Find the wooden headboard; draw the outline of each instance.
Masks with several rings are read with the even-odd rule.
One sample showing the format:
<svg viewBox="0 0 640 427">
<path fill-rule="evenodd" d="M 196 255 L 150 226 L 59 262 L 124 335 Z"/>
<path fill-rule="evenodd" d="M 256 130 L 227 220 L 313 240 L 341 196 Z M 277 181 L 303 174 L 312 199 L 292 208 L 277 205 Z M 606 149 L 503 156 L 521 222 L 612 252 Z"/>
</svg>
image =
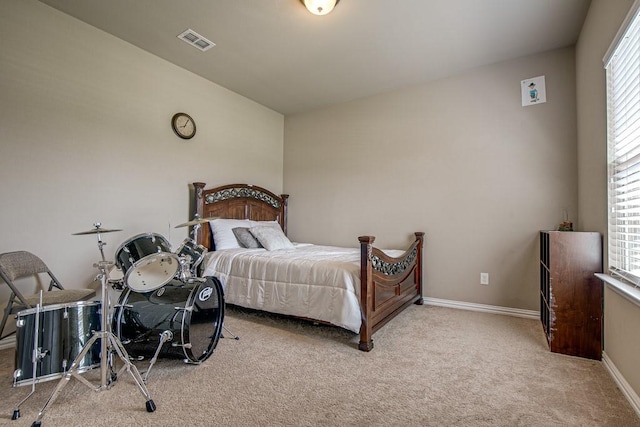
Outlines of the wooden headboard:
<svg viewBox="0 0 640 427">
<path fill-rule="evenodd" d="M 193 182 L 195 193 L 194 201 L 195 205 L 194 212 L 202 218 L 215 217 L 231 219 L 249 219 L 259 221 L 278 221 L 286 235 L 287 232 L 287 208 L 288 194 L 278 196 L 271 192 L 258 186 L 243 184 L 234 184 L 222 186 L 205 190 L 205 183 Z M 213 250 L 213 242 L 210 228 L 208 223 L 203 223 L 196 237 L 197 243 Z"/>
</svg>

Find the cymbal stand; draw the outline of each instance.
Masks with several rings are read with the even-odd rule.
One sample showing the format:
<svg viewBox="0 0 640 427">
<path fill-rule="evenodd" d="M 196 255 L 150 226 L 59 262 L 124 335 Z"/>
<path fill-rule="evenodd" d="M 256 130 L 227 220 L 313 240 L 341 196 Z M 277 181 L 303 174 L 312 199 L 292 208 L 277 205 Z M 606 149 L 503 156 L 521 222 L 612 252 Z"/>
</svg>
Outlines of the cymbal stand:
<svg viewBox="0 0 640 427">
<path fill-rule="evenodd" d="M 100 230 L 101 224 L 102 223 L 98 222 L 93 224 L 96 229 L 96 232 L 98 241 L 98 245 L 101 256 L 103 262 L 107 262 L 106 261 L 103 248 L 106 244 L 103 240 L 102 242 Z"/>
<path fill-rule="evenodd" d="M 197 234 L 200 228 L 201 228 L 201 224 L 200 223 L 196 223 L 193 227 L 192 232 L 193 237 L 191 238 L 195 241 L 197 241 Z M 199 218 L 199 214 L 195 214 L 194 220 L 200 219 Z"/>
<path fill-rule="evenodd" d="M 70 369 L 65 373 L 39 413 L 36 420 L 32 423 L 32 427 L 39 427 L 42 419 L 47 409 L 55 400 L 60 392 L 69 381 L 72 376 L 96 391 L 101 391 L 110 388 L 112 383 L 118 376 L 108 376 L 111 365 L 111 352 L 115 351 L 124 364 L 121 372 L 125 369 L 130 373 L 143 396 L 146 398 L 146 412 L 154 412 L 156 407 L 136 366 L 130 361 L 129 356 L 121 342 L 116 335 L 111 332 L 109 319 L 109 301 L 107 293 L 107 268 L 115 263 L 104 260 L 103 247 L 105 243 L 101 241 L 100 232 L 96 230 L 98 237 L 98 244 L 103 260 L 93 265 L 100 271 L 96 279 L 100 280 L 102 308 L 101 331 L 94 331 L 92 336 L 72 363 Z M 81 362 L 97 339 L 101 339 L 100 365 L 101 369 L 101 382 L 99 386 L 95 386 L 79 374 L 78 370 Z M 96 229 L 100 229 L 100 223 L 95 223 Z"/>
</svg>

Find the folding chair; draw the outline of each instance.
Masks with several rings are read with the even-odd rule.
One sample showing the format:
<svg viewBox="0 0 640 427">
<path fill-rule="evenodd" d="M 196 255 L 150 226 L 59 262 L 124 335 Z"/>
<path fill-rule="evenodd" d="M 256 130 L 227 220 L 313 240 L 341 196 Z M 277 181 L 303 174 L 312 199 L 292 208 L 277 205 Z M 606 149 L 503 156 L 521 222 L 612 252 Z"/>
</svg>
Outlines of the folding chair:
<svg viewBox="0 0 640 427">
<path fill-rule="evenodd" d="M 41 259 L 33 254 L 25 251 L 18 251 L 0 254 L 0 276 L 12 291 L 5 309 L 0 329 L 0 340 L 16 332 L 2 335 L 8 319 L 10 315 L 35 306 L 40 303 L 40 293 L 24 296 L 13 283 L 17 279 L 30 276 L 34 276 L 44 273 L 48 274 L 51 280 L 47 292 L 42 292 L 42 306 L 49 305 L 70 303 L 90 299 L 96 294 L 94 289 L 65 289 Z"/>
</svg>

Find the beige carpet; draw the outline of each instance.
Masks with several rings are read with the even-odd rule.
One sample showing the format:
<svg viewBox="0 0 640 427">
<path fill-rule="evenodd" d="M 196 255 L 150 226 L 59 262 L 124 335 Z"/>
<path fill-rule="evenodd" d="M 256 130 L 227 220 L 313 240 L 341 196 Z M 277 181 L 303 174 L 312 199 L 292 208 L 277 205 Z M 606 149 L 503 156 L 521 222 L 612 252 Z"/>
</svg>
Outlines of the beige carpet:
<svg viewBox="0 0 640 427">
<path fill-rule="evenodd" d="M 640 421 L 600 362 L 555 354 L 548 352 L 539 321 L 427 306 L 412 306 L 374 335 L 375 348 L 370 354 L 356 350 L 357 336 L 340 329 L 269 315 L 228 308 L 225 325 L 241 340 L 222 339 L 211 357 L 200 366 L 186 365 L 177 360 L 161 359 L 149 374 L 148 388 L 157 406 L 157 412 L 146 413 L 144 399 L 128 374 L 124 374 L 110 390 L 95 392 L 76 380 L 71 380 L 42 420 L 44 426 L 446 426 L 640 426 Z M 30 386 L 11 388 L 14 350 L 2 350 L 0 354 L 0 425 L 29 427 L 57 381 L 52 381 L 38 385 L 34 396 L 21 407 L 21 419 L 10 421 L 14 406 L 30 391 Z M 98 369 L 83 376 L 99 379 Z M 143 371 L 148 364 L 140 362 L 138 366 Z"/>
</svg>

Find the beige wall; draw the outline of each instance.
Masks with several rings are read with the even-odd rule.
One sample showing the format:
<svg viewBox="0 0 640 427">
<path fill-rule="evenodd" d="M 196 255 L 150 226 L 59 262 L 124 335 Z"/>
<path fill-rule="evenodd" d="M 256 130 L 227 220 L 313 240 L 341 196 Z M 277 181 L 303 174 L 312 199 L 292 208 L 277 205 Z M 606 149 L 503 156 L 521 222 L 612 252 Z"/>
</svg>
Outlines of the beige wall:
<svg viewBox="0 0 640 427">
<path fill-rule="evenodd" d="M 602 232 L 606 239 L 607 226 L 606 117 L 606 102 L 605 73 L 602 60 L 634 0 L 593 0 L 576 48 L 578 147 L 579 193 L 579 218 L 583 227 Z M 604 351 L 634 390 L 636 394 L 640 394 L 640 371 L 637 366 L 640 355 L 640 307 L 631 303 L 608 288 L 605 293 L 604 316 Z"/>
<path fill-rule="evenodd" d="M 282 189 L 283 153 L 283 116 L 34 0 L 3 0 L 0 4 L 0 198 L 0 253 L 23 249 L 38 253 L 68 287 L 86 286 L 98 272 L 91 265 L 100 259 L 95 235 L 72 237 L 72 233 L 90 229 L 95 221 L 101 221 L 107 228 L 122 228 L 123 232 L 104 234 L 106 258 L 113 260 L 118 244 L 141 232 L 157 232 L 169 238 L 175 250 L 186 236 L 186 228 L 174 229 L 175 225 L 188 220 L 189 182 L 203 181 L 210 185 L 243 182 L 264 186 L 277 192 Z M 190 141 L 180 140 L 171 130 L 170 119 L 178 111 L 188 112 L 197 121 L 197 135 Z M 0 300 L 6 300 L 6 289 L 1 288 Z M 193 48 L 193 55 L 203 54 Z"/>
<path fill-rule="evenodd" d="M 565 209 L 575 222 L 577 213 L 575 85 L 574 49 L 568 48 L 477 69 L 446 79 L 285 118 L 284 187 L 290 195 L 289 233 L 293 239 L 339 245 L 357 245 L 357 236 L 367 234 L 375 235 L 380 247 L 402 247 L 410 241 L 414 231 L 426 231 L 424 296 L 531 310 L 539 310 L 538 259 L 538 229 L 556 229 Z M 548 103 L 521 108 L 520 80 L 546 75 Z M 490 273 L 490 286 L 479 285 L 480 272 Z"/>
<path fill-rule="evenodd" d="M 188 183 L 202 180 L 211 185 L 244 181 L 291 194 L 290 235 L 295 240 L 354 246 L 358 235 L 374 234 L 382 247 L 401 247 L 410 241 L 412 231 L 426 231 L 425 296 L 533 310 L 537 310 L 537 230 L 555 228 L 566 210 L 580 229 L 606 232 L 606 131 L 602 58 L 633 0 L 594 0 L 575 52 L 569 48 L 485 67 L 443 80 L 290 117 L 284 123 L 285 142 L 283 150 L 283 116 L 33 0 L 5 0 L 0 3 L 0 236 L 0 252 L 25 249 L 40 255 L 69 287 L 86 286 L 96 273 L 91 264 L 99 258 L 95 237 L 70 235 L 90 228 L 95 220 L 124 231 L 104 235 L 109 260 L 120 242 L 138 233 L 152 231 L 164 234 L 176 248 L 187 233 L 173 226 L 188 219 Z M 605 298 L 605 350 L 636 391 L 640 391 L 640 375 L 635 367 L 638 353 L 640 314 L 640 309 L 609 290 Z M 543 74 L 547 76 L 548 104 L 520 108 L 519 80 Z M 198 122 L 198 135 L 191 141 L 178 140 L 169 127 L 169 118 L 177 111 L 189 112 Z M 490 272 L 490 286 L 479 285 L 479 272 Z M 6 299 L 6 290 L 1 289 L 0 301 Z"/>
</svg>

